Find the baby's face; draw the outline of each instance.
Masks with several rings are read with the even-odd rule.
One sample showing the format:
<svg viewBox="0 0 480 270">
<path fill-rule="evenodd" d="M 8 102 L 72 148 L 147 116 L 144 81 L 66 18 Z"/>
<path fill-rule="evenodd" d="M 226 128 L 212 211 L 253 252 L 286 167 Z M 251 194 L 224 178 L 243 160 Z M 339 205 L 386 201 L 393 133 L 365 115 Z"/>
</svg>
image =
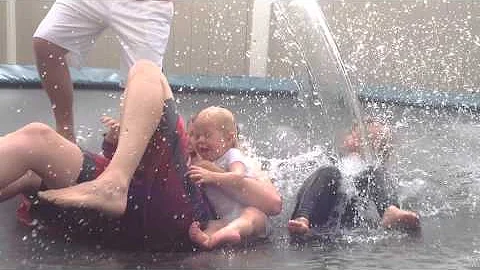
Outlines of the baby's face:
<svg viewBox="0 0 480 270">
<path fill-rule="evenodd" d="M 214 161 L 222 156 L 230 147 L 232 143 L 229 137 L 227 132 L 218 128 L 211 119 L 207 119 L 203 117 L 198 117 L 193 125 L 191 132 L 190 140 L 193 147 L 194 151 L 204 159 L 210 161 Z"/>
</svg>

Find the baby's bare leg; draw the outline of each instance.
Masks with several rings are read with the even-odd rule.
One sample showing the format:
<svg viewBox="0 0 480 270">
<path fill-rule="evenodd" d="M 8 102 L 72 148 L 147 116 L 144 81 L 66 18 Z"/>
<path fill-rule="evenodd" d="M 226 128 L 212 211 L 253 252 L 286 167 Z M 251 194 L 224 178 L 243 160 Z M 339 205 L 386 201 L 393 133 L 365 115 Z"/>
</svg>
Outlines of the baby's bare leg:
<svg viewBox="0 0 480 270">
<path fill-rule="evenodd" d="M 222 244 L 237 244 L 243 239 L 247 237 L 253 237 L 261 235 L 265 233 L 266 227 L 266 220 L 267 218 L 265 214 L 257 209 L 252 207 L 247 207 L 242 212 L 241 216 L 231 222 L 211 235 L 209 245 L 212 249 Z"/>
<path fill-rule="evenodd" d="M 196 221 L 192 223 L 189 229 L 189 235 L 191 240 L 198 245 L 203 248 L 210 249 L 210 238 L 212 234 L 213 234 L 222 228 L 227 224 L 227 222 L 223 220 L 212 220 L 208 222 L 206 229 L 203 232 L 200 227 L 200 223 Z"/>
</svg>

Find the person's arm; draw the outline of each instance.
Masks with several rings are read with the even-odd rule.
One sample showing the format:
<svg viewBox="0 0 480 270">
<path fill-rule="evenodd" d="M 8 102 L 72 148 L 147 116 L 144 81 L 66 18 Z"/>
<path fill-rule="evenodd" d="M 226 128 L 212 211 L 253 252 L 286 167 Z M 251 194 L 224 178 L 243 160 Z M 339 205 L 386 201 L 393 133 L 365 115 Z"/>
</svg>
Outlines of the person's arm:
<svg viewBox="0 0 480 270">
<path fill-rule="evenodd" d="M 202 166 L 193 165 L 190 167 L 189 174 L 191 178 L 195 183 L 200 184 L 204 184 L 221 186 L 229 182 L 235 182 L 245 177 L 245 167 L 243 163 L 239 162 L 235 162 L 229 166 L 229 171 L 225 171 L 218 167 L 212 163 L 214 167 L 210 169 Z"/>
<path fill-rule="evenodd" d="M 105 116 L 101 118 L 101 121 L 108 130 L 104 135 L 102 146 L 103 154 L 106 158 L 111 159 L 112 159 L 117 147 L 119 134 L 119 123 L 116 119 L 106 116 Z"/>
<path fill-rule="evenodd" d="M 244 178 L 234 181 L 224 183 L 221 187 L 225 192 L 229 194 L 242 203 L 249 206 L 255 207 L 261 211 L 268 215 L 278 215 L 282 209 L 282 200 L 277 190 L 269 179 L 259 179 L 244 177 Z"/>
<path fill-rule="evenodd" d="M 192 166 L 190 173 L 192 180 L 198 183 L 215 183 L 225 192 L 243 204 L 254 207 L 268 215 L 275 215 L 279 214 L 282 208 L 281 198 L 275 187 L 273 185 L 270 180 L 263 178 L 259 179 L 246 177 L 239 177 L 239 173 L 229 172 L 214 172 L 198 166 Z"/>
<path fill-rule="evenodd" d="M 199 166 L 195 165 L 191 166 L 189 174 L 193 181 L 199 184 L 215 184 L 220 186 L 227 182 L 233 181 L 237 181 L 245 177 L 245 167 L 243 163 L 239 162 L 235 162 L 229 166 L 229 170 L 227 171 L 224 170 L 212 163 L 209 169 L 203 166 Z"/>
</svg>

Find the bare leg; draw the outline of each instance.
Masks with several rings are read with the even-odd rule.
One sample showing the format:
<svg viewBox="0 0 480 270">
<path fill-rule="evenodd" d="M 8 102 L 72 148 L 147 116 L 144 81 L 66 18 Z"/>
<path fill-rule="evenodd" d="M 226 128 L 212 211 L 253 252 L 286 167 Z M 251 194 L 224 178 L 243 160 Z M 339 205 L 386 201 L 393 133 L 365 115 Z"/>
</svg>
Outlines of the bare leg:
<svg viewBox="0 0 480 270">
<path fill-rule="evenodd" d="M 33 45 L 36 58 L 36 64 L 42 83 L 43 88 L 45 89 L 50 99 L 55 116 L 57 132 L 58 132 L 67 139 L 75 143 L 73 124 L 73 86 L 69 70 L 66 61 L 65 56 L 68 51 L 65 49 L 52 43 L 40 38 L 33 38 Z"/>
<path fill-rule="evenodd" d="M 397 207 L 392 205 L 387 208 L 383 216 L 382 221 L 382 225 L 386 228 L 394 228 L 413 229 L 417 229 L 420 227 L 420 223 L 419 216 L 415 212 L 403 210 Z"/>
<path fill-rule="evenodd" d="M 288 225 L 288 230 L 290 234 L 294 234 L 301 235 L 308 233 L 310 229 L 309 226 L 309 221 L 307 218 L 303 217 L 301 217 L 291 220 L 289 220 Z"/>
<path fill-rule="evenodd" d="M 51 190 L 39 193 L 39 197 L 61 206 L 68 207 L 83 207 L 101 211 L 111 216 L 120 216 L 125 212 L 127 201 L 128 188 L 132 177 L 145 151 L 147 146 L 161 119 L 165 100 L 173 97 L 169 85 L 160 68 L 148 61 L 138 61 L 130 70 L 120 124 L 120 132 L 118 146 L 110 164 L 106 169 L 96 180 L 83 183 L 67 189 L 57 190 Z"/>
<path fill-rule="evenodd" d="M 42 180 L 37 174 L 32 171 L 28 171 L 26 174 L 21 177 L 4 188 L 0 190 L 0 202 L 3 202 L 12 198 L 21 193 L 25 193 L 32 194 L 38 191 L 41 185 Z"/>
<path fill-rule="evenodd" d="M 210 220 L 207 225 L 206 229 L 203 231 L 201 230 L 199 222 L 193 222 L 190 227 L 189 229 L 189 233 L 190 239 L 201 247 L 206 249 L 210 249 L 210 237 L 216 232 L 227 225 L 228 224 L 226 220 L 220 219 L 218 220 Z"/>
<path fill-rule="evenodd" d="M 255 208 L 251 207 L 247 207 L 242 213 L 242 215 L 238 218 L 229 223 L 228 225 L 214 233 L 210 238 L 210 248 L 214 248 L 224 243 L 235 244 L 239 243 L 243 239 L 250 236 L 254 237 L 260 235 L 265 232 L 266 222 L 266 215 Z"/>
<path fill-rule="evenodd" d="M 266 215 L 262 212 L 252 207 L 248 207 L 242 212 L 241 216 L 229 223 L 225 226 L 214 231 L 209 227 L 205 232 L 201 232 L 200 228 L 193 224 L 189 231 L 190 233 L 191 240 L 204 248 L 213 249 L 222 244 L 238 244 L 244 238 L 250 236 L 258 236 L 265 232 Z"/>
<path fill-rule="evenodd" d="M 38 189 L 43 178 L 46 186 L 50 188 L 58 188 L 67 187 L 75 183 L 80 172 L 83 160 L 83 155 L 80 149 L 74 144 L 64 138 L 46 125 L 38 123 L 33 123 L 5 136 L 0 138 L 0 177 L 0 202 L 8 199 L 28 189 Z"/>
<path fill-rule="evenodd" d="M 199 221 L 194 221 L 191 225 L 189 229 L 189 236 L 192 241 L 192 242 L 197 244 L 201 247 L 203 248 L 207 248 L 209 247 L 210 235 L 205 232 L 201 230 Z M 209 224 L 206 226 L 211 226 L 211 223 L 215 221 L 209 221 Z"/>
</svg>

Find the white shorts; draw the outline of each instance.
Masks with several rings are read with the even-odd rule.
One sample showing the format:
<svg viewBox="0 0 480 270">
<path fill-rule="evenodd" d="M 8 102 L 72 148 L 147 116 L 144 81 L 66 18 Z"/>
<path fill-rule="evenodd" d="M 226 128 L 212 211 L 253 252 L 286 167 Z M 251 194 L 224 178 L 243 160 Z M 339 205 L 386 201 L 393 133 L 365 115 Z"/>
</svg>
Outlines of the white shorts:
<svg viewBox="0 0 480 270">
<path fill-rule="evenodd" d="M 137 59 L 149 59 L 161 67 L 168 41 L 173 14 L 173 3 L 169 1 L 146 0 L 57 0 L 53 5 L 34 33 L 34 37 L 42 38 L 70 51 L 69 60 L 71 65 L 81 65 L 86 55 L 93 46 L 97 37 L 108 27 L 112 29 L 120 43 L 122 51 L 122 57 L 121 70 L 124 75 Z"/>
</svg>

